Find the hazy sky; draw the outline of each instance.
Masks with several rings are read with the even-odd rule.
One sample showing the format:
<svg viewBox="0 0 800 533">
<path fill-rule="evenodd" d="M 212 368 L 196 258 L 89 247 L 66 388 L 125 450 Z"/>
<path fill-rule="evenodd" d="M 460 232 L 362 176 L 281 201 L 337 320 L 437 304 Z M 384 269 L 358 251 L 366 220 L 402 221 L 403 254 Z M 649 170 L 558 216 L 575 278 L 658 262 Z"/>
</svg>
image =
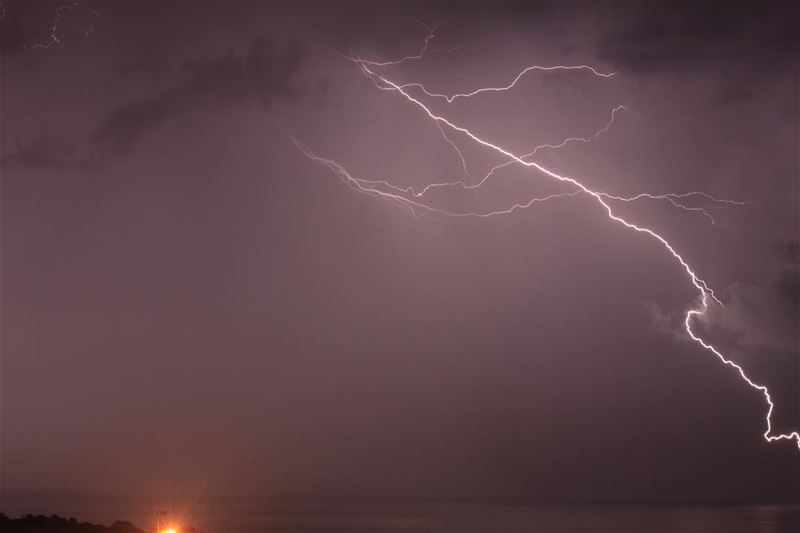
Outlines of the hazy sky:
<svg viewBox="0 0 800 533">
<path fill-rule="evenodd" d="M 613 106 L 626 105 L 609 130 L 591 142 L 543 152 L 538 160 L 601 191 L 622 195 L 699 191 L 747 204 L 714 212 L 716 221 L 653 199 L 619 206 L 620 213 L 665 235 L 726 304 L 697 327 L 774 396 L 774 429 L 784 433 L 800 427 L 798 343 L 798 13 L 796 4 L 519 3 L 419 4 L 205 2 L 3 3 L 2 45 L 2 487 L 3 493 L 77 491 L 145 498 L 169 490 L 175 499 L 220 498 L 225 494 L 354 498 L 366 497 L 571 498 L 744 501 L 798 501 L 800 456 L 794 444 L 764 442 L 765 398 L 682 333 L 682 316 L 698 297 L 681 268 L 657 242 L 612 223 L 588 197 L 562 198 L 488 220 L 413 217 L 393 204 L 358 193 L 298 150 L 290 135 L 359 176 L 419 188 L 433 181 L 474 180 L 502 159 L 456 135 L 469 171 L 426 115 L 394 92 L 378 90 L 344 54 L 382 61 L 418 53 L 427 32 L 418 22 L 441 24 L 430 46 L 439 52 L 380 71 L 400 82 L 422 81 L 431 90 L 453 93 L 510 82 L 526 65 L 588 65 L 617 75 L 602 79 L 585 72 L 530 72 L 513 90 L 434 106 L 453 120 L 518 153 L 574 136 L 587 137 L 607 123 Z M 433 192 L 429 201 L 452 211 L 500 209 L 556 190 L 541 173 L 511 167 L 480 191 Z"/>
</svg>

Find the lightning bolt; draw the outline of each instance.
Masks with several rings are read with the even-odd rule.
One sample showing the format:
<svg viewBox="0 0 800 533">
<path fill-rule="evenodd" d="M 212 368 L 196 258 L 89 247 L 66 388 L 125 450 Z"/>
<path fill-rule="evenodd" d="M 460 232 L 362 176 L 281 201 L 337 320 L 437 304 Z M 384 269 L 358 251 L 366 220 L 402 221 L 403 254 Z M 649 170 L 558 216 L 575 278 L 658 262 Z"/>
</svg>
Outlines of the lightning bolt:
<svg viewBox="0 0 800 533">
<path fill-rule="evenodd" d="M 410 61 L 419 60 L 428 55 L 440 53 L 460 51 L 466 48 L 462 46 L 436 49 L 429 49 L 430 43 L 435 37 L 436 30 L 441 27 L 442 23 L 430 26 L 420 20 L 416 22 L 428 32 L 418 53 L 402 57 L 396 60 L 382 61 L 359 60 L 364 64 L 376 67 L 382 67 L 398 65 Z M 350 56 L 344 56 L 350 59 L 354 58 Z"/>
<path fill-rule="evenodd" d="M 446 131 L 452 131 L 501 156 L 505 162 L 492 168 L 480 181 L 470 185 L 460 181 L 429 184 L 419 192 L 411 188 L 401 188 L 387 181 L 357 178 L 337 162 L 317 155 L 293 136 L 292 141 L 307 158 L 329 168 L 347 185 L 358 192 L 402 207 L 416 217 L 427 214 L 455 217 L 488 218 L 510 214 L 538 203 L 582 195 L 591 198 L 610 221 L 656 241 L 670 257 L 680 265 L 689 281 L 698 293 L 698 302 L 684 314 L 684 328 L 690 339 L 715 357 L 724 365 L 732 368 L 749 387 L 761 393 L 768 407 L 765 416 L 763 438 L 768 442 L 792 440 L 800 450 L 800 431 L 775 434 L 772 427 L 772 415 L 775 405 L 767 387 L 753 381 L 740 366 L 728 358 L 718 349 L 699 336 L 693 329 L 695 319 L 705 316 L 713 303 L 725 307 L 713 291 L 667 239 L 652 229 L 632 222 L 617 214 L 612 207 L 612 202 L 631 202 L 644 199 L 665 201 L 679 209 L 702 214 L 715 222 L 709 210 L 746 205 L 742 202 L 717 198 L 702 192 L 655 194 L 643 193 L 628 197 L 614 195 L 593 189 L 576 179 L 548 168 L 531 158 L 543 149 L 558 149 L 576 142 L 589 143 L 610 129 L 618 112 L 625 110 L 624 106 L 615 107 L 608 122 L 590 136 L 567 138 L 558 143 L 539 145 L 526 154 L 517 154 L 495 143 L 435 112 L 412 92 L 420 93 L 429 98 L 442 99 L 449 104 L 458 99 L 466 99 L 488 93 L 500 93 L 512 90 L 525 75 L 538 71 L 582 71 L 597 77 L 609 78 L 617 73 L 603 73 L 588 65 L 570 66 L 526 66 L 509 84 L 479 88 L 470 92 L 449 95 L 430 91 L 421 82 L 399 83 L 378 72 L 382 68 L 421 59 L 431 52 L 430 43 L 434 38 L 436 27 L 423 26 L 429 31 L 419 53 L 391 61 L 372 61 L 353 56 L 346 56 L 378 89 L 399 95 L 434 123 L 445 139 L 458 152 L 466 172 L 466 161 L 455 143 L 447 136 Z M 535 198 L 523 203 L 517 203 L 506 209 L 481 213 L 471 212 L 454 212 L 434 207 L 423 201 L 425 194 L 432 189 L 456 187 L 475 189 L 482 187 L 498 170 L 509 165 L 517 165 L 534 170 L 571 189 L 568 191 Z M 704 200 L 711 204 L 706 207 L 691 207 L 690 200 Z"/>
<path fill-rule="evenodd" d="M 427 96 L 435 98 L 442 98 L 448 103 L 452 103 L 456 100 L 462 98 L 466 99 L 483 93 L 504 92 L 514 88 L 521 79 L 531 72 L 540 71 L 587 71 L 596 76 L 606 78 L 614 76 L 617 72 L 605 73 L 600 72 L 588 65 L 566 66 L 559 65 L 546 67 L 536 65 L 532 65 L 525 68 L 508 84 L 504 86 L 480 88 L 468 93 L 458 93 L 450 95 L 432 92 L 425 88 L 422 84 L 417 82 L 400 84 L 399 88 L 404 89 L 417 88 Z M 361 64 L 369 64 L 358 58 L 349 58 Z"/>
<path fill-rule="evenodd" d="M 64 16 L 76 9 L 83 9 L 94 17 L 98 16 L 100 12 L 90 8 L 80 1 L 75 1 L 58 7 L 55 10 L 52 23 L 50 29 L 50 33 L 47 41 L 26 46 L 27 50 L 40 49 L 48 49 L 55 45 L 62 44 L 59 34 L 59 27 Z M 91 21 L 89 25 L 83 33 L 87 38 L 94 30 L 94 23 Z"/>
</svg>

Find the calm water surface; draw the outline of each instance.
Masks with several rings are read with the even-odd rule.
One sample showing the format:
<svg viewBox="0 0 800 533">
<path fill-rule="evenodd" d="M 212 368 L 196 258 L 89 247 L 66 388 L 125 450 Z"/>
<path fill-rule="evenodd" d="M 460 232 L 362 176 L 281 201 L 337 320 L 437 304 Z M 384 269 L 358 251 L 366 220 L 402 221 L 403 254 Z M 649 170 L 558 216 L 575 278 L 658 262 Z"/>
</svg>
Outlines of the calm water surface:
<svg viewBox="0 0 800 533">
<path fill-rule="evenodd" d="M 278 533 L 329 532 L 350 533 L 373 532 L 437 532 L 470 533 L 474 532 L 591 533 L 800 533 L 800 505 L 764 506 L 548 505 L 496 504 L 444 504 L 440 503 L 398 504 L 299 504 L 273 503 L 268 510 L 236 521 L 220 516 L 209 516 L 219 533 Z"/>
<path fill-rule="evenodd" d="M 376 532 L 399 533 L 406 532 L 487 533 L 492 532 L 569 533 L 800 533 L 800 505 L 704 506 L 636 505 L 544 505 L 522 504 L 428 503 L 346 503 L 272 502 L 260 504 L 219 503 L 198 510 L 191 521 L 208 533 L 355 533 Z M 69 504 L 52 501 L 22 502 L 6 499 L 1 510 L 12 516 L 28 512 L 47 514 L 55 513 L 84 520 L 107 524 L 119 519 L 130 519 L 142 528 L 148 527 L 149 517 L 139 509 L 133 511 L 106 505 Z"/>
</svg>

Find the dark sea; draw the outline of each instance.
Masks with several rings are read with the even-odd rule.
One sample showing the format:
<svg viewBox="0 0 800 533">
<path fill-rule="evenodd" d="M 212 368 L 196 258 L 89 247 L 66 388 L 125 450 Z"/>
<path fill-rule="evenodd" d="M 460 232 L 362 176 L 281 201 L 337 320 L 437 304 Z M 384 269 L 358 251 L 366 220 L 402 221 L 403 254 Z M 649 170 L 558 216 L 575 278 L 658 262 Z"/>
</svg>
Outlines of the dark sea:
<svg viewBox="0 0 800 533">
<path fill-rule="evenodd" d="M 399 533 L 408 532 L 487 533 L 491 532 L 574 533 L 800 533 L 800 505 L 678 505 L 469 503 L 448 503 L 436 502 L 416 503 L 268 502 L 215 506 L 196 510 L 192 519 L 193 524 L 207 533 L 359 533 L 374 532 Z M 38 509 L 29 508 L 17 501 L 5 501 L 2 511 L 12 516 L 27 512 L 47 514 L 54 513 L 107 525 L 117 519 L 129 519 L 144 529 L 149 528 L 148 517 L 138 511 L 128 512 L 84 505 L 72 508 L 38 503 Z"/>
<path fill-rule="evenodd" d="M 218 521 L 218 527 L 221 531 L 248 533 L 268 533 L 334 532 L 345 533 L 380 532 L 425 532 L 470 533 L 474 532 L 593 533 L 800 533 L 800 505 L 786 506 L 695 506 L 605 505 L 549 505 L 440 503 L 388 504 L 281 504 L 242 523 Z"/>
</svg>

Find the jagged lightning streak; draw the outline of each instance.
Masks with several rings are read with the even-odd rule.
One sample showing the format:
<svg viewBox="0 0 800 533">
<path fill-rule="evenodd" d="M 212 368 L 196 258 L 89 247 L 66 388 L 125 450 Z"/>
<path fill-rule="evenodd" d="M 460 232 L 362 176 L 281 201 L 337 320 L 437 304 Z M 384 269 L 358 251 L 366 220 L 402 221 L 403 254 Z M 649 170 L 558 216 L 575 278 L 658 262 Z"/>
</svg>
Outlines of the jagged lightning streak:
<svg viewBox="0 0 800 533">
<path fill-rule="evenodd" d="M 468 190 L 481 188 L 497 171 L 517 162 L 510 160 L 491 168 L 483 178 L 475 183 L 469 184 L 461 180 L 446 182 L 430 183 L 419 191 L 415 190 L 413 186 L 401 188 L 383 180 L 363 180 L 375 184 L 380 184 L 403 194 L 411 194 L 417 197 L 423 197 L 430 191 L 435 189 L 459 187 Z M 556 149 L 562 148 L 573 142 L 580 142 L 587 143 L 597 138 L 610 129 L 614 123 L 617 112 L 627 109 L 623 106 L 618 106 L 612 109 L 611 116 L 608 122 L 601 128 L 588 137 L 573 137 L 567 138 L 556 144 L 544 144 L 536 146 L 532 151 L 520 157 L 525 159 L 534 155 L 540 150 L 547 148 Z M 467 168 L 463 154 L 453 142 L 445 133 L 440 123 L 436 122 L 437 127 L 447 141 L 457 152 L 462 162 L 466 174 Z M 624 200 L 632 200 L 635 198 L 618 198 Z"/>
<path fill-rule="evenodd" d="M 430 43 L 436 36 L 436 32 L 441 25 L 441 23 L 431 26 L 421 21 L 416 22 L 428 32 L 424 40 L 423 45 L 417 54 L 405 56 L 396 60 L 380 61 L 360 60 L 363 64 L 375 67 L 382 67 L 398 65 L 410 61 L 419 60 L 426 56 L 433 54 L 459 51 L 466 49 L 462 46 L 445 48 L 429 49 Z M 349 55 L 347 59 L 353 59 Z"/>
<path fill-rule="evenodd" d="M 619 201 L 629 202 L 645 198 L 666 201 L 675 207 L 686 211 L 699 213 L 709 219 L 712 224 L 716 224 L 716 220 L 709 210 L 716 209 L 725 209 L 735 206 L 743 206 L 747 203 L 716 198 L 698 191 L 681 194 L 662 194 L 658 195 L 643 193 L 629 197 L 616 196 L 605 193 L 600 193 L 606 198 Z M 592 67 L 584 65 L 576 66 L 560 66 L 544 67 L 532 65 L 519 72 L 512 82 L 505 86 L 480 88 L 468 93 L 458 93 L 451 95 L 429 91 L 423 84 L 417 82 L 398 85 L 402 89 L 414 87 L 419 89 L 427 96 L 444 98 L 447 103 L 451 103 L 458 98 L 469 98 L 485 92 L 504 92 L 512 89 L 527 73 L 535 71 L 554 71 L 585 70 L 596 76 L 606 78 L 614 76 L 617 72 L 601 73 Z M 400 191 L 413 194 L 420 197 L 430 190 L 460 186 L 466 190 L 481 188 L 499 170 L 518 163 L 512 159 L 493 167 L 477 182 L 468 184 L 461 180 L 449 182 L 430 183 L 418 192 L 411 187 L 400 189 L 384 181 L 378 182 Z M 528 159 L 544 149 L 559 149 L 576 142 L 587 144 L 603 135 L 614 125 L 617 113 L 629 110 L 625 105 L 617 105 L 611 111 L 610 118 L 603 127 L 586 137 L 569 137 L 556 144 L 549 143 L 538 145 L 529 152 L 519 157 L 523 159 Z M 694 207 L 686 205 L 679 200 L 694 196 L 705 197 L 713 205 L 704 207 Z M 449 137 L 445 133 L 438 120 L 436 124 L 447 142 L 455 149 L 461 160 L 466 175 L 467 167 L 463 154 Z M 358 58 L 348 58 L 357 63 L 362 63 Z"/>
<path fill-rule="evenodd" d="M 397 85 L 402 89 L 417 88 L 427 96 L 437 98 L 441 98 L 452 104 L 458 98 L 469 98 L 483 93 L 500 92 L 504 92 L 514 88 L 521 79 L 531 72 L 540 71 L 587 71 L 596 76 L 605 78 L 609 78 L 615 76 L 617 72 L 603 73 L 590 66 L 585 65 L 569 66 L 562 66 L 562 65 L 546 67 L 535 65 L 531 65 L 522 70 L 510 83 L 504 86 L 490 87 L 483 87 L 467 93 L 458 93 L 451 95 L 432 92 L 425 88 L 423 84 L 416 82 Z M 370 65 L 359 58 L 349 58 L 361 64 Z"/>
<path fill-rule="evenodd" d="M 341 165 L 333 160 L 316 155 L 313 151 L 294 137 L 289 137 L 292 141 L 305 156 L 314 161 L 329 168 L 336 173 L 345 184 L 364 194 L 392 202 L 406 209 L 417 218 L 423 213 L 434 213 L 449 217 L 478 218 L 487 218 L 512 212 L 529 207 L 536 203 L 540 203 L 559 198 L 573 197 L 584 192 L 579 190 L 568 192 L 551 194 L 543 197 L 535 197 L 524 203 L 518 203 L 505 210 L 492 211 L 484 213 L 464 212 L 455 212 L 431 206 L 405 196 L 401 193 L 389 192 L 379 189 L 374 185 L 388 185 L 391 189 L 396 187 L 387 182 L 375 180 L 368 180 L 355 177 Z"/>
<path fill-rule="evenodd" d="M 460 149 L 454 141 L 447 135 L 445 130 L 441 125 L 437 123 L 437 127 L 445 141 L 451 146 L 458 156 L 461 163 L 464 175 L 469 175 L 469 170 L 464 156 Z"/>
<path fill-rule="evenodd" d="M 471 216 L 490 217 L 507 214 L 538 202 L 580 194 L 588 195 L 600 206 L 610 220 L 638 233 L 644 234 L 658 242 L 682 268 L 699 295 L 699 305 L 688 310 L 684 318 L 684 327 L 689 337 L 700 346 L 714 355 L 725 365 L 735 369 L 743 381 L 762 394 L 768 406 L 763 437 L 768 442 L 785 440 L 794 441 L 800 450 L 800 431 L 773 435 L 772 418 L 774 403 L 767 387 L 753 381 L 738 364 L 727 358 L 715 347 L 701 338 L 693 329 L 694 319 L 704 316 L 710 309 L 710 299 L 722 306 L 722 302 L 716 297 L 713 291 L 665 237 L 649 228 L 635 224 L 616 214 L 609 201 L 632 201 L 644 198 L 664 200 L 681 209 L 700 212 L 710 217 L 704 209 L 689 207 L 683 201 L 693 197 L 701 197 L 711 201 L 718 207 L 728 207 L 743 204 L 729 200 L 721 200 L 700 192 L 656 195 L 644 193 L 631 197 L 616 196 L 593 190 L 576 179 L 556 172 L 528 158 L 541 148 L 557 148 L 576 140 L 588 142 L 601 134 L 602 130 L 590 138 L 567 139 L 559 145 L 542 145 L 529 154 L 519 155 L 508 149 L 484 139 L 472 131 L 432 111 L 424 102 L 410 94 L 410 89 L 416 88 L 429 97 L 444 97 L 449 104 L 457 98 L 466 98 L 487 92 L 502 92 L 512 89 L 525 73 L 537 70 L 589 70 L 592 74 L 608 78 L 615 73 L 605 74 L 587 66 L 527 67 L 510 84 L 500 87 L 490 87 L 450 96 L 433 93 L 419 83 L 400 84 L 374 71 L 378 67 L 392 65 L 398 62 L 368 62 L 356 57 L 349 57 L 379 89 L 397 93 L 421 111 L 444 133 L 444 128 L 460 133 L 479 145 L 491 150 L 507 159 L 507 163 L 533 169 L 559 182 L 572 186 L 575 191 L 536 198 L 525 204 L 516 204 L 510 208 L 482 214 L 468 213 L 453 213 L 435 208 L 421 202 L 419 198 L 430 186 L 419 194 L 410 189 L 401 189 L 385 181 L 371 181 L 354 178 L 338 163 L 318 156 L 294 139 L 295 143 L 307 157 L 332 169 L 349 185 L 368 195 L 381 197 L 400 204 L 416 215 L 417 210 L 452 216 Z M 422 58 L 433 36 L 431 31 L 419 56 L 408 56 L 405 60 Z M 462 182 L 435 184 L 440 187 L 460 185 L 466 187 Z M 376 185 L 388 186 L 393 192 L 379 190 Z M 494 171 L 496 167 L 476 186 L 482 185 Z M 402 193 L 410 193 L 416 198 L 410 200 Z"/>
<path fill-rule="evenodd" d="M 62 21 L 63 16 L 79 8 L 83 9 L 94 17 L 98 16 L 100 12 L 90 8 L 80 1 L 75 1 L 58 7 L 55 11 L 48 40 L 46 42 L 36 43 L 25 47 L 29 50 L 40 49 L 48 49 L 55 45 L 63 44 L 58 34 L 60 25 Z M 89 25 L 83 33 L 87 38 L 94 30 L 94 23 L 91 21 Z"/>
<path fill-rule="evenodd" d="M 696 212 L 701 214 L 710 220 L 712 224 L 716 224 L 716 220 L 710 210 L 728 209 L 732 207 L 748 205 L 744 202 L 716 198 L 705 193 L 693 191 L 688 193 L 678 194 L 671 193 L 656 195 L 648 193 L 641 193 L 634 196 L 626 197 L 617 196 L 606 193 L 598 193 L 608 199 L 625 202 L 630 202 L 641 199 L 663 200 L 669 203 L 675 207 L 685 211 Z M 702 197 L 712 202 L 713 206 L 699 207 L 686 205 L 681 200 L 687 199 L 692 197 Z"/>
<path fill-rule="evenodd" d="M 622 202 L 631 202 L 642 199 L 659 200 L 665 201 L 677 208 L 685 211 L 698 213 L 710 220 L 712 224 L 716 224 L 716 220 L 710 211 L 748 205 L 744 202 L 716 198 L 704 192 L 693 191 L 680 194 L 670 193 L 660 194 L 642 193 L 632 196 L 622 196 L 599 192 L 605 198 Z M 469 184 L 462 180 L 432 183 L 428 184 L 418 192 L 413 186 L 403 187 L 397 186 L 385 180 L 372 180 L 353 178 L 357 181 L 370 186 L 379 185 L 400 194 L 409 194 L 419 198 L 424 197 L 429 191 L 438 189 L 459 187 L 465 190 L 480 189 L 501 169 L 518 163 L 514 160 L 510 160 L 492 167 L 479 181 Z M 627 110 L 626 106 L 618 105 L 612 109 L 610 118 L 605 125 L 587 137 L 569 137 L 556 144 L 542 144 L 535 147 L 529 152 L 519 157 L 526 159 L 535 155 L 542 149 L 559 149 L 575 142 L 588 143 L 598 138 L 612 127 L 618 112 Z M 446 134 L 440 123 L 436 122 L 436 126 L 446 141 L 452 146 L 459 156 L 465 174 L 467 174 L 467 165 L 463 154 L 457 146 Z M 691 198 L 702 198 L 709 202 L 710 206 L 688 206 L 683 201 Z"/>
<path fill-rule="evenodd" d="M 716 220 L 710 211 L 746 205 L 746 203 L 720 199 L 699 191 L 680 194 L 655 194 L 643 193 L 633 196 L 625 197 L 601 193 L 606 198 L 618 201 L 629 202 L 641 199 L 663 200 L 675 207 L 688 212 L 696 212 L 710 220 L 712 224 L 716 224 Z M 586 71 L 598 77 L 609 78 L 617 73 L 603 73 L 592 67 L 584 65 L 576 66 L 562 66 L 543 67 L 536 65 L 530 65 L 519 72 L 511 83 L 501 87 L 480 88 L 468 93 L 458 93 L 451 95 L 429 91 L 423 84 L 416 82 L 397 85 L 401 88 L 419 88 L 425 95 L 444 98 L 447 103 L 451 103 L 458 98 L 469 98 L 485 92 L 504 92 L 510 90 L 528 73 L 536 71 L 566 71 L 573 70 Z M 427 184 L 419 193 L 412 186 L 404 188 L 398 187 L 384 180 L 362 180 L 367 183 L 383 185 L 401 194 L 412 194 L 420 198 L 431 190 L 458 186 L 466 190 L 479 189 L 501 169 L 518 163 L 513 158 L 491 168 L 479 181 L 468 184 L 462 180 Z M 538 145 L 519 158 L 526 159 L 535 155 L 542 149 L 559 149 L 576 142 L 587 144 L 603 135 L 614 125 L 617 113 L 629 110 L 624 105 L 617 105 L 611 111 L 610 118 L 603 127 L 586 137 L 569 137 L 556 144 L 550 143 Z M 435 124 L 445 140 L 455 150 L 461 161 L 464 174 L 468 176 L 468 168 L 463 154 L 456 144 L 447 136 L 440 122 L 435 120 Z M 702 197 L 711 202 L 711 206 L 693 207 L 685 204 L 680 200 L 691 197 Z M 366 62 L 362 59 L 346 56 L 350 60 L 361 65 L 365 64 L 382 66 L 398 64 L 392 61 L 380 62 Z M 425 55 L 421 53 L 415 56 L 406 56 L 402 60 L 421 59 Z M 379 89 L 383 88 L 376 84 Z"/>
</svg>

